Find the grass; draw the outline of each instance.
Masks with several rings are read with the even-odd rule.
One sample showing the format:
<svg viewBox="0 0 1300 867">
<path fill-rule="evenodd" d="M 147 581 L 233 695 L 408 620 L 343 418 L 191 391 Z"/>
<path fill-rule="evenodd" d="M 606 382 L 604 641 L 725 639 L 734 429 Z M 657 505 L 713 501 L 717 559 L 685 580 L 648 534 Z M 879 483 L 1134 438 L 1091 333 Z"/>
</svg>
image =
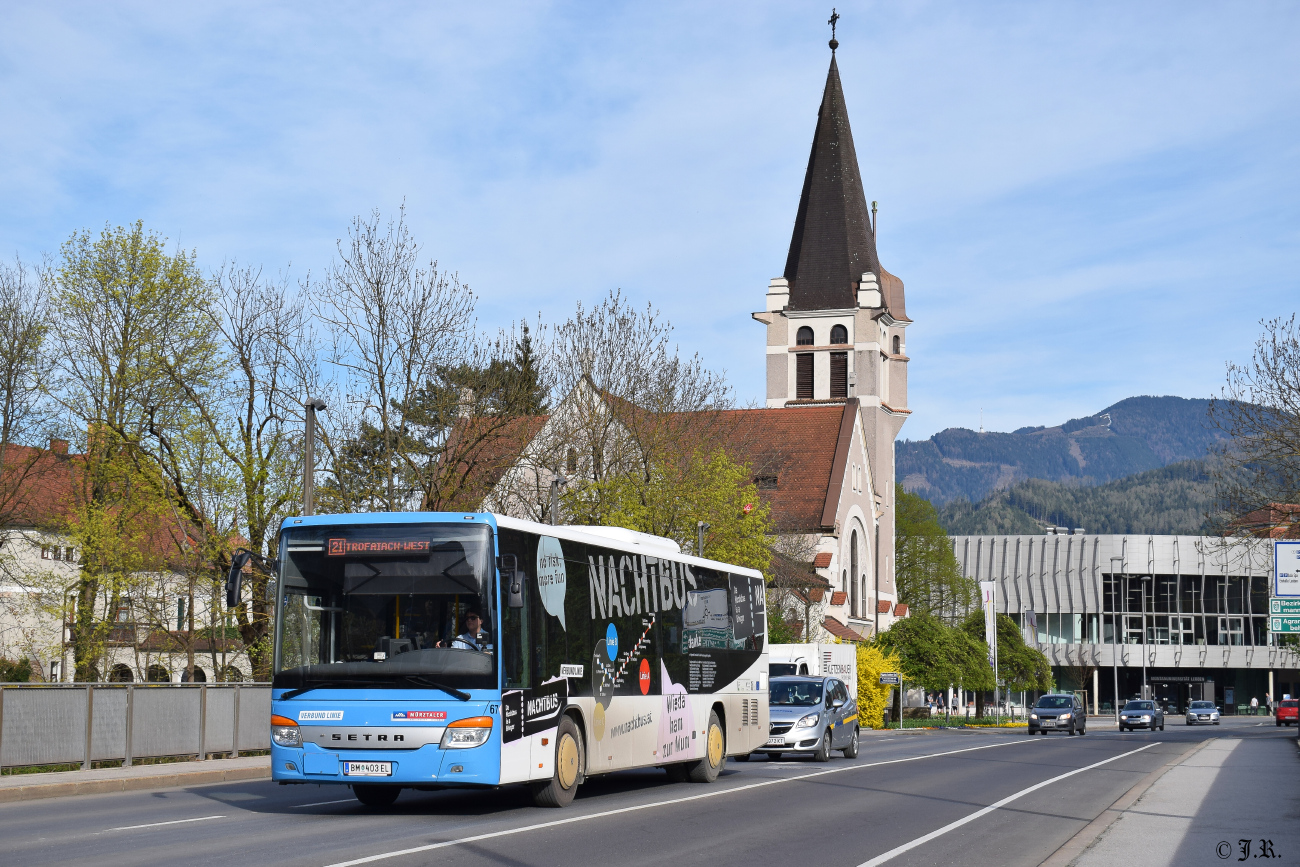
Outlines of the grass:
<svg viewBox="0 0 1300 867">
<path fill-rule="evenodd" d="M 1005 716 L 999 721 L 996 717 L 971 718 L 955 715 L 950 718 L 939 716 L 926 719 L 907 719 L 900 722 L 892 722 L 888 725 L 881 727 L 893 730 L 900 729 L 942 728 L 947 727 L 975 727 L 984 728 L 988 727 L 1019 728 L 1025 727 L 1026 723 L 1023 719 L 1011 720 Z"/>
</svg>

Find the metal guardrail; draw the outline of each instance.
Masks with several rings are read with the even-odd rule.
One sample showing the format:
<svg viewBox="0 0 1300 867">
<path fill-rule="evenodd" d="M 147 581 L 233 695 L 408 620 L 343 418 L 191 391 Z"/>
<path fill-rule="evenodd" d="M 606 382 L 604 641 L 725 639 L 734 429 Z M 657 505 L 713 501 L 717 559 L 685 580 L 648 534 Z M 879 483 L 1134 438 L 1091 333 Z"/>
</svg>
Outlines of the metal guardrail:
<svg viewBox="0 0 1300 867">
<path fill-rule="evenodd" d="M 80 763 L 85 770 L 95 761 L 122 760 L 127 767 L 140 758 L 194 756 L 203 761 L 209 754 L 269 749 L 270 684 L 112 684 L 0 684 L 0 767 Z"/>
</svg>

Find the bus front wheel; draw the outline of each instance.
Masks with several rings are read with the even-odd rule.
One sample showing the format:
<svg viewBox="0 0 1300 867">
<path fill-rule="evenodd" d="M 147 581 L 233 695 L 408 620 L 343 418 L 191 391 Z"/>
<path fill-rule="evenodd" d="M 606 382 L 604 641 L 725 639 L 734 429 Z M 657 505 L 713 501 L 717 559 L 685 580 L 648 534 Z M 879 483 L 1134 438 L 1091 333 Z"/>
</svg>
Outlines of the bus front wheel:
<svg viewBox="0 0 1300 867">
<path fill-rule="evenodd" d="M 392 805 L 400 794 L 401 787 L 389 785 L 365 784 L 353 784 L 354 796 L 364 805 L 370 807 L 387 807 Z"/>
<path fill-rule="evenodd" d="M 716 712 L 711 710 L 705 736 L 706 756 L 688 766 L 689 777 L 692 782 L 703 783 L 712 782 L 716 780 L 725 761 L 725 733 Z"/>
<path fill-rule="evenodd" d="M 564 716 L 558 727 L 556 739 L 553 777 L 549 782 L 532 784 L 533 803 L 542 807 L 564 807 L 571 803 L 576 793 L 585 764 L 585 756 L 579 731 L 571 717 Z"/>
</svg>

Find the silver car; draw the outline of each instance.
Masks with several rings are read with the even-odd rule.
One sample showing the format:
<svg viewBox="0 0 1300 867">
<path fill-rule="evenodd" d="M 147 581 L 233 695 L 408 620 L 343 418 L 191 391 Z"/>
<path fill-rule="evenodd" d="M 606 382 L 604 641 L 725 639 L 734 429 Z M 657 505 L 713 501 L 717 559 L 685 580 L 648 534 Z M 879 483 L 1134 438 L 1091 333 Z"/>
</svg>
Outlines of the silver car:
<svg viewBox="0 0 1300 867">
<path fill-rule="evenodd" d="M 859 728 L 856 703 L 843 682 L 833 677 L 783 676 L 769 680 L 770 729 L 768 742 L 756 752 L 775 758 L 786 753 L 811 756 L 816 761 L 828 761 L 832 750 L 841 750 L 846 758 L 857 757 Z"/>
<path fill-rule="evenodd" d="M 1190 702 L 1186 715 L 1186 725 L 1190 726 L 1201 723 L 1220 725 L 1220 712 L 1213 702 L 1198 700 Z"/>
<path fill-rule="evenodd" d="M 1165 716 L 1164 712 L 1155 701 L 1135 699 L 1127 702 L 1121 712 L 1119 719 L 1119 731 L 1131 731 L 1137 728 L 1145 728 L 1153 731 L 1158 730 L 1164 731 Z"/>
</svg>

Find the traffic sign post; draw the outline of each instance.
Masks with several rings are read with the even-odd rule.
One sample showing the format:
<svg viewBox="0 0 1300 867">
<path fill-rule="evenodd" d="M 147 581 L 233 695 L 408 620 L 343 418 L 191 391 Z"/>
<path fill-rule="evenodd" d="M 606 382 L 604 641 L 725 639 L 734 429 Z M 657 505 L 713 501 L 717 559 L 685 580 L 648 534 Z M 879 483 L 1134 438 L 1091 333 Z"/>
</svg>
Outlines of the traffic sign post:
<svg viewBox="0 0 1300 867">
<path fill-rule="evenodd" d="M 1277 634 L 1300 633 L 1300 616 L 1274 616 L 1270 618 L 1270 631 Z"/>
<path fill-rule="evenodd" d="M 1276 540 L 1274 544 L 1274 581 L 1273 596 L 1278 597 L 1300 598 L 1300 541 Z"/>
</svg>

